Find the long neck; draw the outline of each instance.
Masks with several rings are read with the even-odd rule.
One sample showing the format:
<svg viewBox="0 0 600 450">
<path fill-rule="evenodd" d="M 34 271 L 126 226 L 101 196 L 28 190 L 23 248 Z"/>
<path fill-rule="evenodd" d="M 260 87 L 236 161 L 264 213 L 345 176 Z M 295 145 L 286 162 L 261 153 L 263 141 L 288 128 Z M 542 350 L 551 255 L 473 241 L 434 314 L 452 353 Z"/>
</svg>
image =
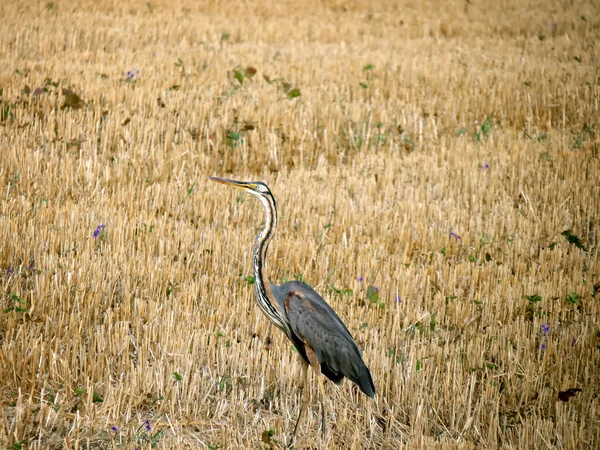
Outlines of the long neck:
<svg viewBox="0 0 600 450">
<path fill-rule="evenodd" d="M 265 224 L 263 228 L 256 238 L 254 248 L 254 262 L 255 290 L 258 304 L 262 310 L 273 323 L 287 333 L 287 327 L 281 316 L 282 314 L 280 307 L 274 297 L 268 279 L 263 270 L 266 259 L 266 255 L 269 243 L 274 235 L 277 225 L 277 210 L 275 201 L 272 196 L 261 196 L 259 198 L 265 210 Z"/>
<path fill-rule="evenodd" d="M 272 197 L 259 197 L 265 211 L 265 223 L 264 227 L 255 239 L 254 252 L 254 263 L 255 283 L 257 287 L 268 285 L 268 280 L 264 274 L 263 267 L 265 263 L 268 246 L 275 233 L 277 225 L 277 211 L 275 202 Z"/>
</svg>

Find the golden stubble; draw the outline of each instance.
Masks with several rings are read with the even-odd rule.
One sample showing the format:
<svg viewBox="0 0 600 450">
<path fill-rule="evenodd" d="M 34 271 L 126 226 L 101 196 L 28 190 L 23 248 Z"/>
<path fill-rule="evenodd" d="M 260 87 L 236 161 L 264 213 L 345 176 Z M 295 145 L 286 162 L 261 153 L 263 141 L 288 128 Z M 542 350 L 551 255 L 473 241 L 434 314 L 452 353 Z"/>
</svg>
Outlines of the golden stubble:
<svg viewBox="0 0 600 450">
<path fill-rule="evenodd" d="M 252 274 L 252 243 L 263 219 L 259 203 L 252 196 L 208 182 L 206 175 L 267 182 L 279 203 L 279 230 L 270 248 L 267 268 L 273 283 L 301 277 L 318 290 L 348 324 L 373 374 L 378 397 L 372 402 L 347 383 L 338 388 L 326 383 L 329 433 L 322 441 L 316 403 L 300 430 L 299 448 L 592 448 L 598 445 L 599 338 L 598 333 L 600 186 L 598 154 L 598 18 L 592 2 L 538 4 L 510 1 L 494 6 L 466 2 L 323 2 L 307 7 L 303 2 L 141 2 L 130 5 L 114 2 L 24 2 L 0 5 L 0 277 L 2 308 L 0 315 L 0 444 L 33 448 L 198 448 L 278 448 L 290 435 L 302 399 L 296 388 L 302 371 L 291 345 L 259 312 L 248 277 Z M 569 244 L 561 233 L 569 229 L 582 240 L 587 252 Z M 558 400 L 558 391 L 582 389 L 566 402 Z M 369 285 L 378 287 L 378 299 L 366 297 Z M 300 97 L 288 99 L 291 89 L 300 89 Z"/>
</svg>

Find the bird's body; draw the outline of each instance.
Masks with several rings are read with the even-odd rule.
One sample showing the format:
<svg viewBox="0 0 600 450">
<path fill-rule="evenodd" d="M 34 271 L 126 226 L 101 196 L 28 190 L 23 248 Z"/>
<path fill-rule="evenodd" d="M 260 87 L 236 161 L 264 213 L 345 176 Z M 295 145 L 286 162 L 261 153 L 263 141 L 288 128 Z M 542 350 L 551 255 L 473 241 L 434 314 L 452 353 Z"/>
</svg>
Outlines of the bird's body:
<svg viewBox="0 0 600 450">
<path fill-rule="evenodd" d="M 322 374 L 338 385 L 345 377 L 356 383 L 367 396 L 374 398 L 375 389 L 370 372 L 363 360 L 361 353 L 347 327 L 322 297 L 308 285 L 299 281 L 291 281 L 279 286 L 270 283 L 263 270 L 268 245 L 274 234 L 277 224 L 277 211 L 275 199 L 267 186 L 261 182 L 244 182 L 209 176 L 211 180 L 238 188 L 255 195 L 263 205 L 266 217 L 265 225 L 256 238 L 254 248 L 254 267 L 256 296 L 258 305 L 269 319 L 284 332 L 296 348 L 302 358 L 305 377 L 307 364 L 311 366 L 317 374 Z M 304 403 L 294 430 L 294 436 L 304 408 Z"/>
<path fill-rule="evenodd" d="M 375 388 L 370 373 L 363 360 L 360 351 L 348 329 L 335 312 L 318 293 L 305 283 L 298 281 L 291 281 L 280 286 L 270 285 L 274 297 L 278 303 L 286 312 L 290 322 L 291 334 L 286 333 L 297 349 L 303 360 L 336 384 L 340 384 L 345 377 L 357 384 L 364 393 L 370 397 L 375 397 Z"/>
</svg>

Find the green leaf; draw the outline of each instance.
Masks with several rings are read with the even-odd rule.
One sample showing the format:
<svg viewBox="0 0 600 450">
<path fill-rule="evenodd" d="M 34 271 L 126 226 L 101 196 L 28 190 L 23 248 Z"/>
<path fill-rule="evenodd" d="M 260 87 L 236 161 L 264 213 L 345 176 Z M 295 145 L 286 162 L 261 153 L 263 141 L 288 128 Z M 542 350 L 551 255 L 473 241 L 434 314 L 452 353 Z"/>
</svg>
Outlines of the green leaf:
<svg viewBox="0 0 600 450">
<path fill-rule="evenodd" d="M 287 93 L 287 98 L 289 99 L 293 99 L 300 96 L 301 94 L 300 89 L 296 88 L 292 89 Z"/>
<path fill-rule="evenodd" d="M 359 82 L 359 86 L 364 89 L 367 89 L 368 87 L 368 85 L 367 84 L 363 82 Z"/>
<path fill-rule="evenodd" d="M 416 370 L 417 372 L 421 370 L 422 366 L 422 364 L 421 360 L 417 360 L 416 365 Z"/>
<path fill-rule="evenodd" d="M 372 64 L 368 63 L 363 66 L 363 71 L 369 71 L 374 69 L 376 67 Z"/>
<path fill-rule="evenodd" d="M 374 286 L 370 285 L 367 289 L 366 296 L 368 300 L 372 303 L 378 303 L 379 299 L 379 297 L 378 288 Z"/>
<path fill-rule="evenodd" d="M 584 251 L 586 251 L 586 250 L 583 244 L 578 236 L 573 234 L 571 230 L 570 229 L 562 232 L 561 234 L 566 238 L 569 243 Z"/>
<path fill-rule="evenodd" d="M 180 89 L 180 85 L 173 85 L 168 89 L 174 91 L 178 91 Z"/>
<path fill-rule="evenodd" d="M 235 71 L 234 69 L 234 76 L 236 79 L 240 84 L 240 85 L 244 85 L 243 84 L 244 77 L 241 71 L 236 69 Z"/>
<path fill-rule="evenodd" d="M 522 297 L 533 303 L 542 301 L 542 297 L 541 296 L 537 294 L 532 294 L 534 295 L 526 295 Z"/>
<path fill-rule="evenodd" d="M 272 446 L 274 441 L 273 441 L 272 437 L 275 436 L 275 430 L 271 428 L 263 431 L 261 437 L 262 442 L 271 446 Z"/>
<path fill-rule="evenodd" d="M 578 305 L 579 305 L 581 299 L 581 295 L 580 295 L 576 293 L 569 293 L 566 298 L 566 301 L 573 304 Z"/>
</svg>

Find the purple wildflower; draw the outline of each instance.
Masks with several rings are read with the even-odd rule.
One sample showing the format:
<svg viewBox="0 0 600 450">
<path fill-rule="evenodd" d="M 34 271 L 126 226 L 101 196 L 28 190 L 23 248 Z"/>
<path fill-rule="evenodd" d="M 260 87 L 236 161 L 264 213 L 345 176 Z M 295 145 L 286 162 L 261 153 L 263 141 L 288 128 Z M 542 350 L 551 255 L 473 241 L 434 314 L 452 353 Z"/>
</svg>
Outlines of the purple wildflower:
<svg viewBox="0 0 600 450">
<path fill-rule="evenodd" d="M 400 303 L 402 302 L 402 300 L 400 296 L 397 296 L 396 299 L 397 302 Z"/>
<path fill-rule="evenodd" d="M 486 163 L 484 166 L 485 169 L 489 169 L 490 166 L 488 166 L 490 165 Z"/>
<path fill-rule="evenodd" d="M 359 282 L 363 282 L 364 281 L 364 277 L 362 276 L 361 275 L 358 279 Z"/>
<path fill-rule="evenodd" d="M 93 233 L 93 237 L 96 238 L 100 235 L 102 231 L 106 226 L 105 224 L 101 224 L 97 226 L 97 227 Z"/>
<path fill-rule="evenodd" d="M 541 345 L 541 349 L 543 353 L 546 349 L 546 342 L 543 342 Z"/>
<path fill-rule="evenodd" d="M 114 432 L 118 432 L 118 427 L 114 425 L 111 427 L 112 432 L 113 431 Z"/>
<path fill-rule="evenodd" d="M 575 345 L 577 341 L 577 338 L 574 337 L 572 340 L 572 345 Z"/>
<path fill-rule="evenodd" d="M 541 327 L 542 331 L 544 335 L 545 338 L 550 330 L 550 326 L 547 324 L 542 324 Z"/>
<path fill-rule="evenodd" d="M 7 271 L 10 276 L 13 272 L 14 274 L 14 268 L 10 267 L 7 270 Z"/>
<path fill-rule="evenodd" d="M 449 232 L 450 237 L 453 237 L 457 239 L 458 240 L 462 239 L 461 238 L 459 235 L 451 230 Z"/>
<path fill-rule="evenodd" d="M 152 428 L 150 424 L 149 420 L 146 420 L 144 423 L 144 424 L 146 431 L 150 432 L 152 429 Z"/>
</svg>

